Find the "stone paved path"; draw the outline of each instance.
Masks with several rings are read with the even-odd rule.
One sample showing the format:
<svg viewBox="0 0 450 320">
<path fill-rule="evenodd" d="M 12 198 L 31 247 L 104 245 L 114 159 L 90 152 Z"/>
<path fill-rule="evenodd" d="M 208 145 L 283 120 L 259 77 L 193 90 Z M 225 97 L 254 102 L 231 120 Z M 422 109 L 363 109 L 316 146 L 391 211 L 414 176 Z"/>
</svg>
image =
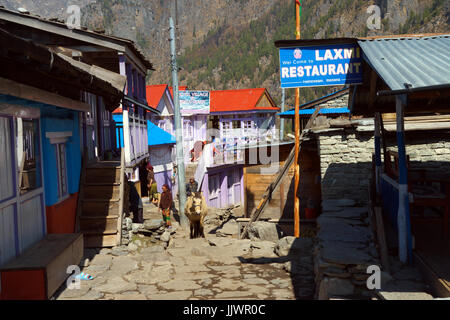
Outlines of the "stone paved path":
<svg viewBox="0 0 450 320">
<path fill-rule="evenodd" d="M 98 250 L 86 250 L 86 256 L 91 259 L 82 270 L 94 276 L 94 280 L 81 282 L 81 289 L 70 290 L 63 286 L 56 295 L 56 299 L 111 300 L 220 299 L 295 299 L 293 281 L 290 274 L 285 270 L 291 270 L 289 258 L 280 258 L 274 252 L 275 242 L 242 240 L 231 237 L 218 237 L 213 233 L 214 225 L 206 225 L 206 239 L 189 239 L 187 232 L 178 227 L 176 232 L 172 236 L 167 249 L 160 245 L 147 241 L 141 236 L 138 249 L 129 251 L 127 246 Z M 155 209 L 147 207 L 146 219 L 158 217 Z"/>
</svg>

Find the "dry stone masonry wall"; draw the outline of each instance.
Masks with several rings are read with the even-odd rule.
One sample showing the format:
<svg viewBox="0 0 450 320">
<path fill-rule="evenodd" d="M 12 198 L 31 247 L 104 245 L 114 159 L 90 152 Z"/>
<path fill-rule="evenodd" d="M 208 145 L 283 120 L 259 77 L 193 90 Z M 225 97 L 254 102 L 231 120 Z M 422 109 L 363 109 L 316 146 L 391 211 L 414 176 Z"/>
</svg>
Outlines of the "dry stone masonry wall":
<svg viewBox="0 0 450 320">
<path fill-rule="evenodd" d="M 368 201 L 368 188 L 372 167 L 372 155 L 374 151 L 374 144 L 373 131 L 358 131 L 358 128 L 332 128 L 328 129 L 315 131 L 315 136 L 319 145 L 322 186 L 322 200 L 345 199 L 353 199 L 359 205 L 366 205 Z M 450 174 L 450 133 L 436 133 L 407 131 L 405 136 L 406 144 L 406 152 L 410 159 L 411 169 L 427 169 L 429 174 Z M 397 151 L 395 131 L 387 135 L 387 150 Z"/>
</svg>

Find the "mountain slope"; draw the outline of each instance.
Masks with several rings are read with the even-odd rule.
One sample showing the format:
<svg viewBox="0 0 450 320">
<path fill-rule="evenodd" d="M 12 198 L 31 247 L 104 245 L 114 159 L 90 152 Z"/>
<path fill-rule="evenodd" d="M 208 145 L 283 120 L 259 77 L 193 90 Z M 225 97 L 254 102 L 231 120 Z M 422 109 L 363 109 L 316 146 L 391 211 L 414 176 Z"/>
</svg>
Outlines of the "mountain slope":
<svg viewBox="0 0 450 320">
<path fill-rule="evenodd" d="M 278 53 L 273 44 L 275 40 L 295 38 L 295 0 L 177 0 L 179 64 L 182 69 L 180 73 L 181 84 L 197 89 L 212 89 L 258 87 L 267 87 L 278 103 L 281 99 L 281 92 L 279 88 Z M 344 37 L 424 32 L 449 32 L 450 1 L 441 0 L 303 0 L 302 31 L 302 38 Z M 57 16 L 62 20 L 67 18 L 67 5 L 76 4 L 82 8 L 82 24 L 93 29 L 104 29 L 106 33 L 134 40 L 144 51 L 157 69 L 149 76 L 148 83 L 154 84 L 170 82 L 169 58 L 170 60 L 168 21 L 170 15 L 175 16 L 175 1 L 161 0 L 50 0 L 45 1 L 25 0 L 0 0 L 0 4 L 10 9 L 24 7 L 32 12 L 48 18 Z M 371 3 L 380 6 L 383 18 L 380 30 L 368 30 L 366 23 L 370 15 L 366 11 Z M 328 92 L 334 88 L 301 89 L 301 102 L 307 101 Z M 292 90 L 287 91 L 287 104 L 293 104 Z"/>
</svg>

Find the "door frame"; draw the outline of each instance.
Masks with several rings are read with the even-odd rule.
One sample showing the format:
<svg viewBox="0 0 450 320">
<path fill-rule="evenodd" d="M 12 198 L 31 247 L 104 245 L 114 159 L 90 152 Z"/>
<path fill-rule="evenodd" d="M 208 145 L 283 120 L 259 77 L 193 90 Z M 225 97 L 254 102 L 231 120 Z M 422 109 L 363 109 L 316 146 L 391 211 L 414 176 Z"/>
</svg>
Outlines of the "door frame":
<svg viewBox="0 0 450 320">
<path fill-rule="evenodd" d="M 21 216 L 22 205 L 26 202 L 34 198 L 39 197 L 41 202 L 40 206 L 41 210 L 40 216 L 42 225 L 41 228 L 42 236 L 41 238 L 45 237 L 47 231 L 46 222 L 45 199 L 45 184 L 44 173 L 43 150 L 43 146 L 41 126 L 41 117 L 34 118 L 37 122 L 37 132 L 39 144 L 40 169 L 41 179 L 41 187 L 28 192 L 23 195 L 20 195 L 18 166 L 17 161 L 18 157 L 17 153 L 16 122 L 17 117 L 6 115 L 0 115 L 0 116 L 8 119 L 11 132 L 10 141 L 11 139 L 11 151 L 10 156 L 12 161 L 13 179 L 14 185 L 13 190 L 14 192 L 12 196 L 0 202 L 0 210 L 12 206 L 14 207 L 14 236 L 16 257 L 20 255 L 23 251 L 28 249 L 23 247 L 23 240 L 20 234 L 19 227 L 19 219 Z"/>
</svg>

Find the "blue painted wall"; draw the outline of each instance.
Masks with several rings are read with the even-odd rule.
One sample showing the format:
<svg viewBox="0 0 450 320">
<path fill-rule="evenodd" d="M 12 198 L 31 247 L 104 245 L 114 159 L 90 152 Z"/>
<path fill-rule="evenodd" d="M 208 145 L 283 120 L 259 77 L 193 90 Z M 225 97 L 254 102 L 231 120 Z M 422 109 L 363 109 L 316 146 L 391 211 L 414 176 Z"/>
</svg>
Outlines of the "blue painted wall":
<svg viewBox="0 0 450 320">
<path fill-rule="evenodd" d="M 115 127 L 116 133 L 116 148 L 119 149 L 124 148 L 123 131 L 123 118 L 122 114 L 113 114 L 113 119 Z"/>
<path fill-rule="evenodd" d="M 79 184 L 81 169 L 81 159 L 82 157 L 80 147 L 81 140 L 79 126 L 79 119 L 77 111 L 66 110 L 59 108 L 46 106 L 41 108 L 41 136 L 43 155 L 45 187 L 45 202 L 46 206 L 52 206 L 58 202 L 58 193 L 56 151 L 55 145 L 52 145 L 46 135 L 47 132 L 72 132 L 72 137 L 70 137 L 66 143 L 67 174 L 68 184 L 68 191 L 70 195 L 79 192 Z"/>
</svg>

